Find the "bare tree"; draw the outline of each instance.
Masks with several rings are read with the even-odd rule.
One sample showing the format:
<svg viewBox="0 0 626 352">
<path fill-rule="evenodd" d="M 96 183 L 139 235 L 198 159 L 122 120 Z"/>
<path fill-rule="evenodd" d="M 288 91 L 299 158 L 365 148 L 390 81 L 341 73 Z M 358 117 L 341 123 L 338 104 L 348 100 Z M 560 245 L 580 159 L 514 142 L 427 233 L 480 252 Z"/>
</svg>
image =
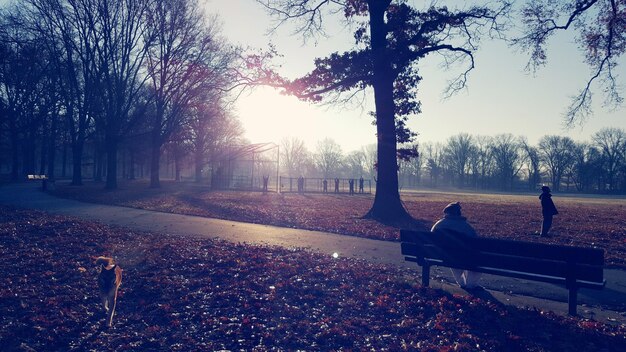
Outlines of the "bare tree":
<svg viewBox="0 0 626 352">
<path fill-rule="evenodd" d="M 539 142 L 539 150 L 542 163 L 545 165 L 550 176 L 553 190 L 559 191 L 561 182 L 565 171 L 572 165 L 575 159 L 575 152 L 574 154 L 575 143 L 571 138 L 552 135 L 542 137 Z"/>
<path fill-rule="evenodd" d="M 329 178 L 338 171 L 341 165 L 343 157 L 341 147 L 333 140 L 329 138 L 326 138 L 318 142 L 316 151 L 313 157 L 316 165 L 324 178 Z"/>
<path fill-rule="evenodd" d="M 423 146 L 423 154 L 426 161 L 426 168 L 429 172 L 430 184 L 433 188 L 438 186 L 439 178 L 441 176 L 443 168 L 442 164 L 443 160 L 443 145 L 440 143 L 424 143 Z"/>
<path fill-rule="evenodd" d="M 83 2 L 56 0 L 26 0 L 23 5 L 24 12 L 29 16 L 29 25 L 41 35 L 46 38 L 45 45 L 52 54 L 52 63 L 54 71 L 62 78 L 58 86 L 61 97 L 60 103 L 64 106 L 66 124 L 72 151 L 72 185 L 82 185 L 82 169 L 84 146 L 87 135 L 93 127 L 93 117 L 100 112 L 96 105 L 96 97 L 100 88 L 95 70 L 96 57 L 97 53 L 90 33 L 91 29 L 89 22 L 93 8 L 89 7 Z"/>
<path fill-rule="evenodd" d="M 523 157 L 521 153 L 521 145 L 516 137 L 510 134 L 501 134 L 494 137 L 492 142 L 491 151 L 495 164 L 494 174 L 501 188 L 505 190 L 511 190 L 513 186 L 513 182 L 517 176 L 522 167 L 523 163 L 522 164 Z"/>
<path fill-rule="evenodd" d="M 550 38 L 559 31 L 572 30 L 578 32 L 577 44 L 584 54 L 586 64 L 591 68 L 591 75 L 586 84 L 574 98 L 565 115 L 566 123 L 570 125 L 578 121 L 582 122 L 590 114 L 593 89 L 593 84 L 598 80 L 605 94 L 605 106 L 614 108 L 622 104 L 623 100 L 617 80 L 617 70 L 619 59 L 626 50 L 626 2 L 619 0 L 534 0 L 528 1 L 522 12 L 522 19 L 525 25 L 525 32 L 513 42 L 526 51 L 530 52 L 530 59 L 528 67 L 534 70 L 548 62 L 546 47 Z"/>
<path fill-rule="evenodd" d="M 572 178 L 577 190 L 581 192 L 590 192 L 600 179 L 602 159 L 602 156 L 600 151 L 590 144 L 586 143 L 577 143 L 575 151 L 575 160 L 572 169 Z"/>
<path fill-rule="evenodd" d="M 187 112 L 190 115 L 188 124 L 186 126 L 190 140 L 191 148 L 194 160 L 194 166 L 195 182 L 201 182 L 203 179 L 203 171 L 208 161 L 210 152 L 211 140 L 211 128 L 219 125 L 216 120 L 221 119 L 226 114 L 220 100 L 215 98 L 209 99 L 199 99 L 197 103 L 192 106 Z"/>
<path fill-rule="evenodd" d="M 296 177 L 305 174 L 307 165 L 308 165 L 311 158 L 310 154 L 305 145 L 304 141 L 295 137 L 285 138 L 281 141 L 280 150 L 280 155 L 281 163 L 286 170 L 288 177 Z"/>
<path fill-rule="evenodd" d="M 242 143 L 243 129 L 240 122 L 228 111 L 223 92 L 219 91 L 206 91 L 207 94 L 196 100 L 189 112 L 191 114 L 189 122 L 186 126 L 190 140 L 191 150 L 194 157 L 195 177 L 196 183 L 202 180 L 203 171 L 208 162 L 216 162 L 218 157 L 227 147 Z"/>
<path fill-rule="evenodd" d="M 9 27 L 0 23 L 0 36 L 20 41 L 0 41 L 0 78 L 0 94 L 4 127 L 1 135 L 11 137 L 16 145 L 8 147 L 14 155 L 15 178 L 19 167 L 34 173 L 35 151 L 40 151 L 40 173 L 46 163 L 52 176 L 57 141 L 61 135 L 72 144 L 74 163 L 73 184 L 81 184 L 84 159 L 83 151 L 87 139 L 93 147 L 93 175 L 96 180 L 107 174 L 107 188 L 117 187 L 118 163 L 126 176 L 126 154 L 131 159 L 129 173 L 134 174 L 134 166 L 140 147 L 128 142 L 128 137 L 143 141 L 148 128 L 147 117 L 162 117 L 150 121 L 157 144 L 170 141 L 169 155 L 179 156 L 187 153 L 194 106 L 200 104 L 197 99 L 217 96 L 222 100 L 226 78 L 223 52 L 214 49 L 223 44 L 206 25 L 195 0 L 164 1 L 160 0 L 25 0 L 14 7 L 21 17 L 1 13 L 2 22 L 10 18 L 15 22 L 13 37 L 7 36 Z M 241 136 L 241 126 L 229 116 L 215 120 L 215 125 L 207 128 L 209 150 L 233 136 Z M 32 38 L 37 38 L 38 44 L 31 44 L 34 60 L 11 55 L 19 45 L 34 43 Z M 29 93 L 29 98 L 12 99 Z M 38 75 L 43 78 L 38 82 L 32 80 Z M 65 117 L 62 124 L 55 116 Z M 158 177 L 158 168 L 150 175 Z M 31 77 L 16 77 L 25 73 Z M 215 103 L 223 109 L 221 100 Z M 16 117 L 11 123 L 8 115 Z"/>
<path fill-rule="evenodd" d="M 369 179 L 374 180 L 376 179 L 377 154 L 377 149 L 375 144 L 371 144 L 363 147 L 362 150 L 365 158 L 364 161 L 364 169 Z"/>
<path fill-rule="evenodd" d="M 203 179 L 203 170 L 207 163 L 210 142 L 209 137 L 210 135 L 209 130 L 212 120 L 223 112 L 214 104 L 200 103 L 188 111 L 192 115 L 188 125 L 194 158 L 194 176 L 195 182 L 200 183 Z"/>
<path fill-rule="evenodd" d="M 520 142 L 523 150 L 525 154 L 525 158 L 524 158 L 526 166 L 528 184 L 529 190 L 535 190 L 537 186 L 541 181 L 540 160 L 541 162 L 539 152 L 537 148 L 529 144 L 527 138 L 521 138 Z"/>
<path fill-rule="evenodd" d="M 50 130 L 44 131 L 44 127 L 50 117 L 48 113 L 53 102 L 50 94 L 54 94 L 50 66 L 50 53 L 42 49 L 42 37 L 28 30 L 24 24 L 24 14 L 20 11 L 4 16 L 0 25 L 0 70 L 0 95 L 3 101 L 6 126 L 10 141 L 11 157 L 11 176 L 12 180 L 18 180 L 20 174 L 30 174 L 43 172 L 46 165 L 44 153 L 48 147 L 45 142 L 44 135 L 49 136 Z M 39 147 L 42 157 L 40 164 L 40 170 L 36 170 L 37 161 L 36 152 Z"/>
<path fill-rule="evenodd" d="M 502 28 L 498 19 L 508 11 L 509 4 L 501 1 L 501 6 L 478 6 L 458 11 L 452 11 L 445 7 L 431 7 L 425 11 L 419 11 L 406 1 L 376 0 L 334 1 L 324 0 L 307 1 L 293 0 L 257 0 L 272 14 L 277 16 L 279 23 L 290 21 L 296 23 L 298 33 L 308 36 L 315 35 L 323 30 L 325 11 L 332 13 L 343 13 L 348 23 L 355 25 L 356 49 L 343 53 L 335 53 L 325 58 L 315 60 L 316 68 L 309 74 L 288 84 L 288 91 L 300 98 L 318 102 L 325 100 L 332 103 L 342 103 L 369 87 L 373 88 L 374 96 L 378 154 L 377 159 L 377 185 L 374 203 L 366 216 L 384 222 L 394 224 L 409 224 L 414 222 L 403 206 L 399 194 L 397 158 L 399 154 L 397 143 L 409 143 L 415 135 L 405 126 L 408 115 L 420 113 L 420 103 L 417 98 L 417 86 L 421 78 L 418 74 L 418 61 L 428 55 L 436 53 L 444 57 L 446 64 L 465 62 L 467 66 L 457 78 L 452 81 L 449 92 L 464 88 L 469 71 L 474 67 L 473 54 L 480 38 L 490 34 L 498 34 Z"/>
<path fill-rule="evenodd" d="M 401 188 L 403 184 L 405 184 L 410 187 L 416 187 L 420 182 L 422 174 L 422 170 L 424 163 L 424 159 L 422 151 L 420 151 L 420 147 L 418 144 L 414 144 L 411 148 L 417 151 L 417 156 L 413 157 L 409 159 L 399 159 L 399 176 Z"/>
<path fill-rule="evenodd" d="M 475 146 L 471 155 L 470 162 L 472 173 L 473 183 L 475 188 L 487 188 L 489 181 L 488 179 L 492 173 L 494 168 L 493 161 L 493 155 L 491 150 L 492 138 L 487 136 L 474 136 L 474 143 Z"/>
<path fill-rule="evenodd" d="M 133 119 L 142 115 L 133 113 L 139 95 L 143 88 L 147 78 L 144 68 L 148 48 L 153 38 L 149 36 L 146 16 L 151 0 L 94 0 L 78 2 L 84 7 L 85 20 L 88 25 L 86 40 L 91 42 L 96 54 L 94 58 L 94 69 L 98 82 L 100 95 L 98 97 L 101 114 L 95 114 L 96 121 L 104 130 L 104 142 L 107 160 L 106 165 L 106 189 L 117 189 L 118 148 L 122 139 L 137 121 Z"/>
<path fill-rule="evenodd" d="M 465 187 L 465 182 L 466 174 L 469 173 L 469 167 L 470 157 L 474 148 L 472 136 L 466 133 L 462 133 L 457 135 L 450 137 L 444 147 L 444 152 L 446 160 L 449 162 L 451 170 L 458 177 L 458 187 Z"/>
<path fill-rule="evenodd" d="M 346 175 L 349 177 L 362 177 L 365 172 L 365 153 L 361 150 L 357 150 L 349 153 L 345 156 L 343 164 L 346 170 Z"/>
<path fill-rule="evenodd" d="M 594 143 L 602 152 L 604 161 L 602 164 L 603 173 L 610 191 L 614 191 L 617 187 L 616 177 L 619 170 L 623 167 L 626 162 L 626 133 L 624 130 L 616 128 L 604 128 L 593 135 L 592 139 Z"/>
<path fill-rule="evenodd" d="M 196 0 L 155 0 L 150 3 L 146 16 L 149 34 L 152 40 L 148 48 L 146 64 L 150 87 L 153 94 L 154 113 L 152 117 L 151 126 L 152 150 L 150 187 L 159 187 L 159 171 L 161 148 L 171 135 L 179 133 L 190 114 L 185 113 L 193 100 L 208 90 L 217 90 L 226 85 L 224 78 L 232 59 L 219 35 L 219 28 L 214 17 L 206 20 Z"/>
</svg>

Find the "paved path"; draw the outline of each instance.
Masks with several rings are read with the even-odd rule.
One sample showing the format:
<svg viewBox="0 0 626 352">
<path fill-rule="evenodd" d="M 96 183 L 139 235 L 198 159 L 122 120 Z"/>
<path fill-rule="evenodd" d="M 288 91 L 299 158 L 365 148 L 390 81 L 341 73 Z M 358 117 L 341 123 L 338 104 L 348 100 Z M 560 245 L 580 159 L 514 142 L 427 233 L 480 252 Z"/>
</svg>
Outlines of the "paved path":
<svg viewBox="0 0 626 352">
<path fill-rule="evenodd" d="M 296 247 L 302 247 L 328 254 L 337 253 L 342 256 L 349 256 L 414 269 L 417 278 L 420 272 L 415 264 L 405 262 L 400 254 L 400 246 L 398 242 L 380 241 L 321 232 L 254 224 L 184 215 L 173 214 L 114 206 L 92 204 L 57 198 L 41 191 L 37 183 L 19 183 L 0 186 L 0 204 L 40 210 L 55 214 L 68 215 L 104 223 L 160 233 L 169 233 L 223 238 L 228 241 Z M 481 284 L 488 289 L 484 294 L 503 303 L 535 307 L 565 314 L 567 310 L 567 290 L 560 286 L 530 281 L 488 275 L 484 275 Z M 606 287 L 602 290 L 581 289 L 578 294 L 579 306 L 578 311 L 583 316 L 592 316 L 599 320 L 617 321 L 626 323 L 626 271 L 605 269 Z M 450 284 L 452 281 L 447 268 L 434 268 L 431 285 L 455 293 L 466 294 L 462 289 Z"/>
</svg>

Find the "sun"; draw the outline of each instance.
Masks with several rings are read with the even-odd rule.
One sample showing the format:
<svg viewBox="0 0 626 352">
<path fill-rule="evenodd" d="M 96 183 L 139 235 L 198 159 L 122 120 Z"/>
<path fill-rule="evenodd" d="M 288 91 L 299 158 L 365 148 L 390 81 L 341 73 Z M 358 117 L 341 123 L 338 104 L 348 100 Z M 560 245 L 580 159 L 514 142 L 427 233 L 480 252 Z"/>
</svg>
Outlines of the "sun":
<svg viewBox="0 0 626 352">
<path fill-rule="evenodd" d="M 244 135 L 251 143 L 273 142 L 278 144 L 286 138 L 294 137 L 304 141 L 310 151 L 314 151 L 317 142 L 325 138 L 331 138 L 341 145 L 344 152 L 358 149 L 367 144 L 375 143 L 375 129 L 369 122 L 368 117 L 361 116 L 354 112 L 347 113 L 338 108 L 314 105 L 300 100 L 295 97 L 281 94 L 278 90 L 268 87 L 256 88 L 250 95 L 242 95 L 237 102 L 237 114 L 245 130 Z"/>
<path fill-rule="evenodd" d="M 279 143 L 284 138 L 294 136 L 298 133 L 298 123 L 300 119 L 299 111 L 303 104 L 295 98 L 282 95 L 277 91 L 272 88 L 258 88 L 248 95 L 240 97 L 240 99 L 237 103 L 237 114 L 245 129 L 245 135 L 252 143 L 269 142 Z"/>
</svg>

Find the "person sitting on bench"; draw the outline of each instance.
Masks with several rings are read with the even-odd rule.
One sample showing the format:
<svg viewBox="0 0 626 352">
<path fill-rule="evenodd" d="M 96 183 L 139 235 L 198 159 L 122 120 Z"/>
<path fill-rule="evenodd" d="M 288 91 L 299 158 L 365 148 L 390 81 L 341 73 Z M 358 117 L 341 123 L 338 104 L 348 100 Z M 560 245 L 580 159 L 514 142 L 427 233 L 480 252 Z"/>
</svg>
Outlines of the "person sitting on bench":
<svg viewBox="0 0 626 352">
<path fill-rule="evenodd" d="M 461 206 L 459 202 L 447 204 L 443 211 L 444 216 L 433 225 L 431 232 L 434 232 L 438 230 L 450 230 L 471 237 L 478 237 L 477 233 L 471 225 L 467 221 L 466 217 L 462 216 L 461 211 Z M 452 273 L 457 283 L 464 289 L 476 289 L 481 287 L 478 284 L 481 274 L 476 272 L 451 268 Z"/>
</svg>

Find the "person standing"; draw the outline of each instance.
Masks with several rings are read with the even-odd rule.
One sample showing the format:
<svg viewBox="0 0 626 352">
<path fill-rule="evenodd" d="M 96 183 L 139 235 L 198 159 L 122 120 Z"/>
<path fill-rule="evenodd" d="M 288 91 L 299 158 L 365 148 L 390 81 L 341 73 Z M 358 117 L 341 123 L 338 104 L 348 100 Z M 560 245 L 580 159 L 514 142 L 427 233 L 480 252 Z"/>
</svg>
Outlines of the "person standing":
<svg viewBox="0 0 626 352">
<path fill-rule="evenodd" d="M 268 190 L 268 188 L 269 176 L 264 175 L 263 178 L 263 192 L 267 192 Z"/>
<path fill-rule="evenodd" d="M 304 180 L 303 176 L 300 176 L 297 181 L 298 187 L 298 193 L 303 193 L 304 191 Z"/>
<path fill-rule="evenodd" d="M 553 216 L 559 214 L 553 202 L 550 188 L 547 186 L 541 186 L 542 193 L 539 197 L 541 203 L 543 220 L 540 235 L 542 237 L 547 237 L 553 221 Z"/>
<path fill-rule="evenodd" d="M 447 204 L 443 211 L 444 216 L 433 225 L 431 232 L 441 231 L 445 232 L 447 230 L 469 237 L 479 237 L 475 230 L 467 221 L 466 217 L 462 216 L 461 210 L 461 206 L 459 202 Z M 476 289 L 481 288 L 478 283 L 482 273 L 451 268 L 451 271 L 457 283 L 464 289 Z"/>
</svg>

